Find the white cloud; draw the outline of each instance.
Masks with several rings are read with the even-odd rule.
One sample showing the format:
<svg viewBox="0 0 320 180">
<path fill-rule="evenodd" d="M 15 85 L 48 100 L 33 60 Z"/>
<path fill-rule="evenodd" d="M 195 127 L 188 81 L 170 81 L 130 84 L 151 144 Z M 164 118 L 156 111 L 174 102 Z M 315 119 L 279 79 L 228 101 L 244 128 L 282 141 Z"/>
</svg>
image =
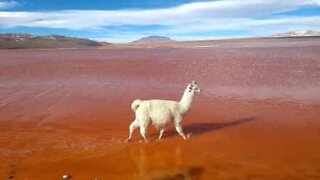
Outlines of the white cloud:
<svg viewBox="0 0 320 180">
<path fill-rule="evenodd" d="M 292 1 L 282 0 L 248 0 L 244 1 L 240 0 L 218 0 L 220 1 L 201 2 L 185 4 L 176 7 L 168 8 L 144 10 L 67 10 L 44 12 L 0 12 L 0 28 L 23 26 L 28 27 L 62 28 L 64 29 L 79 30 L 108 29 L 108 26 L 117 26 L 128 25 L 130 26 L 159 25 L 165 28 L 150 32 L 146 31 L 144 34 L 154 33 L 170 35 L 185 37 L 189 33 L 197 33 L 221 30 L 244 30 L 251 31 L 260 30 L 264 32 L 269 31 L 275 31 L 281 28 L 310 27 L 319 29 L 319 20 L 320 16 L 304 17 L 287 17 L 283 16 L 274 18 L 274 14 L 310 7 L 320 7 L 320 0 L 296 0 Z M 129 30 L 123 33 L 130 33 L 123 39 L 129 39 L 138 34 L 132 34 Z M 267 17 L 270 16 L 267 20 L 260 17 Z"/>
<path fill-rule="evenodd" d="M 292 16 L 294 17 L 277 17 L 266 19 L 254 19 L 246 18 L 228 19 L 228 21 L 221 20 L 209 21 L 203 21 L 196 23 L 178 23 L 180 24 L 166 26 L 166 28 L 157 30 L 142 30 L 137 33 L 129 31 L 122 31 L 117 34 L 111 33 L 106 32 L 108 38 L 95 38 L 96 40 L 114 42 L 129 42 L 145 36 L 154 35 L 162 35 L 169 36 L 174 39 L 179 40 L 194 40 L 209 39 L 242 37 L 255 36 L 263 36 L 275 34 L 288 31 L 292 31 L 305 29 L 309 29 L 316 30 L 320 31 L 320 16 L 302 17 Z M 229 33 L 229 35 L 224 34 L 223 36 L 214 33 L 221 31 L 243 31 L 248 33 L 243 34 L 245 35 Z"/>
<path fill-rule="evenodd" d="M 9 9 L 14 7 L 18 5 L 19 4 L 15 1 L 0 1 L 0 9 Z"/>
<path fill-rule="evenodd" d="M 86 10 L 79 10 L 47 12 L 0 12 L 0 26 L 5 27 L 5 26 L 12 27 L 16 26 L 39 27 L 64 28 L 71 29 L 83 29 L 115 25 L 171 25 L 179 23 L 184 23 L 202 21 L 208 21 L 220 19 L 220 20 L 255 17 L 288 11 L 305 7 L 316 7 L 320 5 L 319 0 L 297 0 L 289 2 L 285 0 L 249 0 L 245 1 L 237 0 L 225 0 L 221 1 L 216 1 L 192 3 L 170 8 L 147 10 L 122 10 L 108 11 Z"/>
<path fill-rule="evenodd" d="M 228 19 L 228 21 L 220 20 L 206 21 L 202 21 L 195 24 L 189 23 L 179 24 L 172 26 L 165 30 L 160 31 L 163 33 L 178 34 L 187 34 L 195 32 L 201 33 L 200 32 L 220 31 L 224 30 L 233 31 L 255 31 L 260 30 L 258 31 L 264 32 L 268 30 L 278 30 L 286 28 L 284 27 L 290 28 L 289 27 L 297 29 L 301 28 L 308 29 L 320 29 L 320 16 L 302 17 L 295 16 L 291 17 L 275 17 L 267 19 L 256 19 L 244 18 Z"/>
</svg>

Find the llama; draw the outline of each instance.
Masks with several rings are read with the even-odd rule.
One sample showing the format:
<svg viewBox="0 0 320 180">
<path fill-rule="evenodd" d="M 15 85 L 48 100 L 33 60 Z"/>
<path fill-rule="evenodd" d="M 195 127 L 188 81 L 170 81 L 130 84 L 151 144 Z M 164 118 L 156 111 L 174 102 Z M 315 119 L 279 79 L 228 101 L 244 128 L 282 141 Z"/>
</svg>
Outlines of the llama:
<svg viewBox="0 0 320 180">
<path fill-rule="evenodd" d="M 145 141 L 148 142 L 146 135 L 147 130 L 150 123 L 152 123 L 156 128 L 160 130 L 160 133 L 158 139 L 161 139 L 166 127 L 168 123 L 172 121 L 179 135 L 184 139 L 189 139 L 190 135 L 186 136 L 183 131 L 181 124 L 183 118 L 190 109 L 191 107 L 194 95 L 200 93 L 200 88 L 195 80 L 191 82 L 186 88 L 180 101 L 179 102 L 175 101 L 163 100 L 142 100 L 138 99 L 133 101 L 131 105 L 132 110 L 135 112 L 136 117 L 134 121 L 130 124 L 129 129 L 129 136 L 126 141 L 127 142 L 131 140 L 133 132 L 136 128 L 140 127 L 140 133 Z"/>
</svg>

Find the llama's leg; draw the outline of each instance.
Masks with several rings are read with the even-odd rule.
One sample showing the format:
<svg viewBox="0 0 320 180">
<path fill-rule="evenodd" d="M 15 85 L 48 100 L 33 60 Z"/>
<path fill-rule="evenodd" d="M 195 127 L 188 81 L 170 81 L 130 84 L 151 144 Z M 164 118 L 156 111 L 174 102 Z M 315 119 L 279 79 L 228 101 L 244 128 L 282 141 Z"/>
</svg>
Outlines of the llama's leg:
<svg viewBox="0 0 320 180">
<path fill-rule="evenodd" d="M 136 116 L 139 122 L 140 128 L 140 133 L 143 138 L 145 142 L 148 142 L 147 137 L 146 138 L 147 131 L 150 121 L 150 119 L 148 115 L 144 112 L 143 112 L 138 113 L 137 111 L 137 116 Z"/>
<path fill-rule="evenodd" d="M 160 128 L 160 133 L 158 139 L 160 140 L 161 139 L 163 134 L 165 130 L 163 127 L 161 130 Z"/>
<path fill-rule="evenodd" d="M 183 131 L 183 129 L 180 123 L 181 122 L 175 122 L 175 126 L 176 130 L 181 137 L 186 140 L 187 139 L 191 136 L 190 135 L 186 136 L 185 135 Z"/>
<path fill-rule="evenodd" d="M 189 135 L 187 136 L 186 137 L 183 131 L 183 129 L 181 125 L 182 118 L 180 114 L 176 114 L 174 117 L 174 123 L 176 130 L 181 137 L 186 140 L 187 139 L 190 137 Z"/>
<path fill-rule="evenodd" d="M 145 126 L 141 126 L 140 129 L 141 136 L 143 137 L 145 142 L 149 142 L 146 136 L 147 131 L 148 127 L 147 125 L 143 125 Z"/>
<path fill-rule="evenodd" d="M 130 124 L 129 129 L 129 136 L 126 141 L 127 142 L 131 140 L 133 132 L 138 126 L 139 128 L 139 124 L 137 120 L 135 120 Z"/>
</svg>

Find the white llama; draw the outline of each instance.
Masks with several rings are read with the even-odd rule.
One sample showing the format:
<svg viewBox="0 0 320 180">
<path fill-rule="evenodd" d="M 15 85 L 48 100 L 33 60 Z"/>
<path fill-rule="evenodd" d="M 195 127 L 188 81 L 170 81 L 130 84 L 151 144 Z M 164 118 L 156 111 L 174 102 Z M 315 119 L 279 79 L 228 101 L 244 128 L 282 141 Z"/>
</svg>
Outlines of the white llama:
<svg viewBox="0 0 320 180">
<path fill-rule="evenodd" d="M 176 130 L 180 136 L 184 139 L 188 139 L 189 135 L 185 137 L 181 124 L 182 119 L 186 113 L 190 110 L 192 104 L 193 98 L 195 94 L 200 93 L 200 88 L 196 82 L 192 81 L 186 88 L 180 101 L 179 102 L 175 101 L 163 100 L 140 100 L 138 99 L 133 101 L 131 105 L 132 110 L 135 112 L 136 117 L 129 127 L 129 136 L 126 141 L 131 140 L 133 132 L 136 128 L 140 127 L 140 132 L 145 141 L 148 142 L 146 135 L 147 130 L 150 123 L 152 123 L 156 128 L 160 130 L 159 139 L 161 139 L 165 129 L 166 125 L 172 120 L 176 129 Z"/>
</svg>

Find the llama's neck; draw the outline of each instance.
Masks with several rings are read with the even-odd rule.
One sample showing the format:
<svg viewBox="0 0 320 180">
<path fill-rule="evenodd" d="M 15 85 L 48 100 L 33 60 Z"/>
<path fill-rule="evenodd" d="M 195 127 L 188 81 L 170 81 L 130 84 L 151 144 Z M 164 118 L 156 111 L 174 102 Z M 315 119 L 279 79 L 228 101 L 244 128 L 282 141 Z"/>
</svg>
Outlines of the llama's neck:
<svg viewBox="0 0 320 180">
<path fill-rule="evenodd" d="M 182 114 L 183 115 L 187 113 L 190 109 L 192 104 L 194 94 L 187 89 L 184 92 L 184 93 L 179 103 L 180 107 L 180 111 Z"/>
</svg>

